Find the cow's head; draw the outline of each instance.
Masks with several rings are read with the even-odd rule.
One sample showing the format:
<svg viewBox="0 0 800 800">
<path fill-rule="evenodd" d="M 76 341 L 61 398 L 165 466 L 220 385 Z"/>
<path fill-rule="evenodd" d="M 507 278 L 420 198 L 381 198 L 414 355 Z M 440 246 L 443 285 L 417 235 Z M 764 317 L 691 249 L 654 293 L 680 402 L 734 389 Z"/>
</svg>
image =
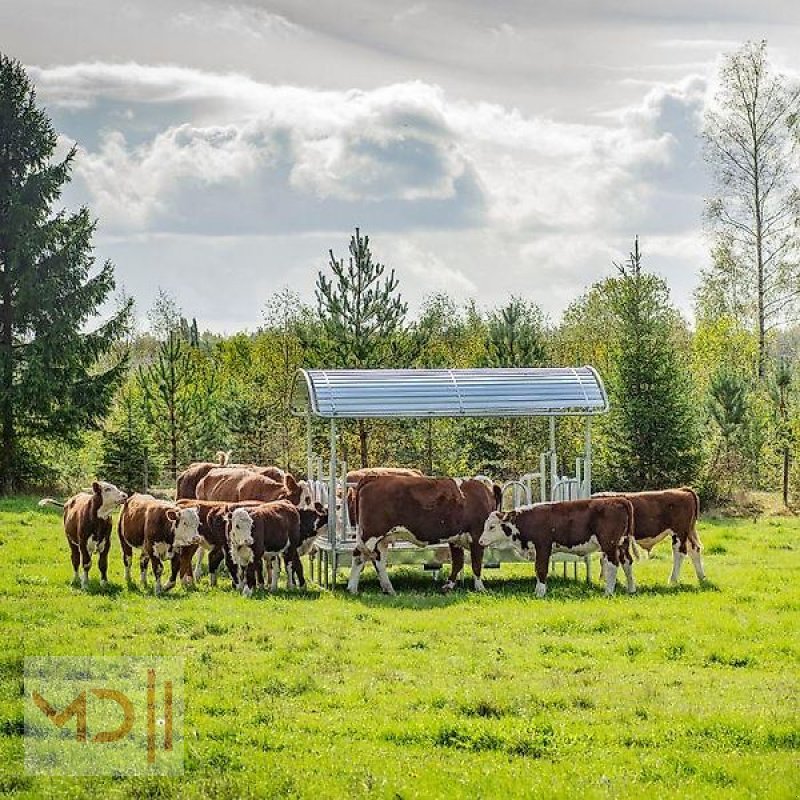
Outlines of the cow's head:
<svg viewBox="0 0 800 800">
<path fill-rule="evenodd" d="M 198 543 L 200 539 L 199 531 L 200 519 L 197 509 L 192 507 L 167 509 L 167 517 L 172 524 L 172 549 L 177 552 L 184 548 Z"/>
<path fill-rule="evenodd" d="M 95 481 L 92 485 L 91 491 L 99 498 L 100 504 L 97 514 L 102 519 L 106 519 L 111 516 L 114 510 L 123 505 L 129 496 L 113 484 L 103 481 Z"/>
<path fill-rule="evenodd" d="M 519 539 L 519 531 L 515 524 L 515 515 L 513 511 L 509 512 L 493 511 L 488 517 L 485 523 L 483 532 L 479 540 L 479 544 L 484 547 L 506 548 L 513 547 Z"/>
<path fill-rule="evenodd" d="M 252 548 L 253 542 L 252 530 L 253 524 L 253 520 L 251 516 L 245 508 L 238 508 L 224 515 L 227 525 L 227 537 L 232 549 L 237 550 L 244 548 Z"/>
<path fill-rule="evenodd" d="M 300 518 L 300 531 L 301 550 L 305 553 L 306 549 L 327 525 L 328 516 L 327 511 L 320 503 L 316 503 L 312 508 L 302 508 L 298 510 Z"/>
<path fill-rule="evenodd" d="M 313 496 L 310 484 L 306 480 L 301 480 L 296 483 L 300 493 L 299 496 L 299 500 L 297 504 L 298 509 L 313 509 L 314 505 Z"/>
</svg>

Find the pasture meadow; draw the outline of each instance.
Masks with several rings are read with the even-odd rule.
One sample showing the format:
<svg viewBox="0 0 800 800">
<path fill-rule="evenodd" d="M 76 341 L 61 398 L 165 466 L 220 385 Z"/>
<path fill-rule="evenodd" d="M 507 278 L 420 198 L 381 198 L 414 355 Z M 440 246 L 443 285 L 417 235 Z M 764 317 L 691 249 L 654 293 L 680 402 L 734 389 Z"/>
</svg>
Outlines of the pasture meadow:
<svg viewBox="0 0 800 800">
<path fill-rule="evenodd" d="M 125 588 L 117 535 L 112 543 L 108 590 L 101 590 L 95 564 L 88 593 L 70 586 L 71 569 L 58 510 L 37 509 L 34 498 L 0 499 L 0 791 L 3 796 L 65 798 L 219 798 L 276 797 L 354 798 L 649 797 L 797 797 L 800 792 L 800 638 L 800 520 L 783 516 L 748 521 L 708 518 L 700 524 L 710 582 L 700 589 L 688 561 L 678 589 L 665 585 L 672 564 L 669 543 L 660 544 L 653 558 L 637 563 L 638 594 L 603 598 L 595 569 L 594 585 L 554 578 L 544 600 L 534 599 L 531 566 L 505 566 L 487 573 L 488 595 L 474 594 L 469 577 L 451 596 L 438 594 L 430 577 L 416 571 L 392 572 L 398 597 L 382 597 L 372 570 L 365 573 L 360 597 L 311 589 L 245 599 L 232 592 L 227 579 L 211 590 L 206 576 L 195 590 L 178 589 L 161 598 Z M 23 773 L 22 667 L 24 655 L 183 655 L 186 681 L 185 772 L 181 778 L 46 778 Z"/>
</svg>

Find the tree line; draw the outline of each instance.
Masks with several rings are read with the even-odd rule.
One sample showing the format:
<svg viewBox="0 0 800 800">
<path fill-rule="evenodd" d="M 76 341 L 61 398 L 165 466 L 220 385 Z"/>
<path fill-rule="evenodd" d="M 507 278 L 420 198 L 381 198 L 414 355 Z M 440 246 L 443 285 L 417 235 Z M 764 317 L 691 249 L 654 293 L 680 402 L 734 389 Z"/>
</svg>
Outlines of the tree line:
<svg viewBox="0 0 800 800">
<path fill-rule="evenodd" d="M 594 483 L 600 489 L 640 489 L 692 483 L 708 498 L 725 498 L 744 488 L 782 490 L 785 502 L 800 485 L 795 455 L 800 428 L 797 371 L 800 331 L 795 321 L 800 287 L 798 260 L 800 201 L 796 185 L 799 94 L 785 78 L 770 71 L 765 43 L 749 43 L 727 58 L 720 76 L 720 94 L 704 121 L 705 154 L 715 185 L 705 219 L 712 245 L 711 267 L 702 273 L 691 327 L 672 304 L 665 280 L 647 269 L 646 240 L 633 239 L 629 256 L 615 265 L 615 275 L 593 285 L 571 304 L 557 323 L 547 319 L 532 298 L 514 297 L 493 310 L 456 302 L 444 293 L 428 296 L 418 314 L 410 315 L 397 274 L 376 258 L 369 236 L 356 227 L 345 256 L 330 250 L 310 305 L 287 288 L 266 299 L 260 329 L 221 338 L 205 331 L 178 300 L 161 291 L 142 330 L 136 328 L 133 301 L 124 297 L 102 323 L 86 329 L 115 291 L 112 264 L 96 265 L 91 242 L 94 223 L 87 208 L 72 214 L 55 209 L 76 153 L 54 162 L 57 134 L 36 103 L 34 88 L 19 64 L 0 55 L 0 486 L 7 492 L 44 484 L 80 485 L 96 473 L 130 490 L 170 483 L 186 464 L 230 448 L 237 460 L 277 464 L 296 473 L 305 471 L 305 422 L 292 414 L 292 391 L 298 367 L 508 367 L 593 364 L 604 377 L 613 409 L 595 424 Z M 434 474 L 490 474 L 502 479 L 537 469 L 539 453 L 547 447 L 547 422 L 535 419 L 355 421 L 344 425 L 341 456 L 351 465 L 406 464 Z M 559 420 L 559 465 L 568 474 L 583 434 L 578 420 Z M 314 428 L 315 450 L 325 456 L 328 430 Z"/>
</svg>

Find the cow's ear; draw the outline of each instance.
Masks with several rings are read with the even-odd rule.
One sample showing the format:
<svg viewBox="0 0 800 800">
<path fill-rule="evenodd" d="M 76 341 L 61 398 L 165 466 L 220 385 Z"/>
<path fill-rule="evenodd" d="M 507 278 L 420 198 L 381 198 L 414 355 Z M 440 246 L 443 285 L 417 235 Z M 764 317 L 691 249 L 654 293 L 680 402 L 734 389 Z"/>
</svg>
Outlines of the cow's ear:
<svg viewBox="0 0 800 800">
<path fill-rule="evenodd" d="M 175 523 L 178 521 L 180 515 L 180 511 L 176 509 L 168 509 L 166 513 L 167 518 L 172 522 Z"/>
<path fill-rule="evenodd" d="M 92 484 L 92 489 L 93 493 L 97 494 L 101 494 L 102 492 L 102 488 L 99 483 L 100 482 L 94 481 Z"/>
<path fill-rule="evenodd" d="M 286 472 L 284 476 L 284 482 L 287 488 L 291 491 L 293 491 L 299 487 L 294 477 L 290 472 Z"/>
<path fill-rule="evenodd" d="M 320 514 L 326 514 L 326 511 L 324 507 L 320 502 L 316 502 L 314 505 L 315 510 Z"/>
</svg>

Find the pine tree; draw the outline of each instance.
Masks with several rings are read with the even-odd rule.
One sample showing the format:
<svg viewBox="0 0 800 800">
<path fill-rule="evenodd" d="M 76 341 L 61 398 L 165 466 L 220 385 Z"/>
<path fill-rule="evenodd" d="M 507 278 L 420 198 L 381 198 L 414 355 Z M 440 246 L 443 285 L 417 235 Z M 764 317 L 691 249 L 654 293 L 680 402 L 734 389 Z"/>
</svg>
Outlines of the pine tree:
<svg viewBox="0 0 800 800">
<path fill-rule="evenodd" d="M 373 260 L 368 236 L 362 236 L 357 227 L 349 246 L 350 256 L 347 263 L 342 259 L 337 260 L 332 250 L 328 251 L 333 279 L 320 272 L 316 283 L 316 297 L 322 337 L 305 342 L 318 362 L 333 368 L 377 368 L 397 365 L 398 340 L 404 332 L 404 324 L 407 308 L 398 291 L 398 281 L 392 269 L 386 277 L 386 266 Z M 368 435 L 365 420 L 358 420 L 361 466 L 368 467 Z"/>
<path fill-rule="evenodd" d="M 109 405 L 125 369 L 124 358 L 102 369 L 97 363 L 106 356 L 123 333 L 130 317 L 130 302 L 89 333 L 85 329 L 114 288 L 113 266 L 108 261 L 96 270 L 92 242 L 95 225 L 86 207 L 74 213 L 53 210 L 70 175 L 75 152 L 74 147 L 61 162 L 53 161 L 58 136 L 46 114 L 36 106 L 35 90 L 20 64 L 0 54 L 0 491 L 8 491 L 33 476 L 42 465 L 33 463 L 36 440 L 76 443 L 82 431 L 97 424 Z"/>
<path fill-rule="evenodd" d="M 608 447 L 607 481 L 620 490 L 637 490 L 661 488 L 689 482 L 695 477 L 698 464 L 697 440 L 688 367 L 676 344 L 676 314 L 670 305 L 668 290 L 663 280 L 642 270 L 638 238 L 626 265 L 617 265 L 621 277 L 607 281 L 605 289 L 615 319 L 616 351 L 609 379 L 612 409 L 607 421 Z"/>
<path fill-rule="evenodd" d="M 719 430 L 722 441 L 722 471 L 718 478 L 723 482 L 730 484 L 736 472 L 735 466 L 732 462 L 732 456 L 735 444 L 740 438 L 747 421 L 747 382 L 740 376 L 724 367 L 716 372 L 711 378 L 708 391 L 709 395 L 708 404 L 709 415 Z M 712 468 L 719 468 L 719 450 L 717 446 L 715 456 L 712 462 Z"/>
<path fill-rule="evenodd" d="M 512 297 L 509 303 L 490 315 L 488 322 L 487 336 L 486 365 L 498 367 L 534 367 L 544 363 L 546 356 L 543 333 L 543 319 L 540 310 L 535 306 L 517 297 Z"/>
<path fill-rule="evenodd" d="M 152 438 L 151 429 L 144 417 L 142 398 L 135 386 L 129 385 L 122 389 L 103 432 L 101 443 L 101 474 L 127 492 L 148 492 L 151 481 L 155 480 L 159 471 L 159 465 L 156 459 L 156 448 Z"/>
</svg>

